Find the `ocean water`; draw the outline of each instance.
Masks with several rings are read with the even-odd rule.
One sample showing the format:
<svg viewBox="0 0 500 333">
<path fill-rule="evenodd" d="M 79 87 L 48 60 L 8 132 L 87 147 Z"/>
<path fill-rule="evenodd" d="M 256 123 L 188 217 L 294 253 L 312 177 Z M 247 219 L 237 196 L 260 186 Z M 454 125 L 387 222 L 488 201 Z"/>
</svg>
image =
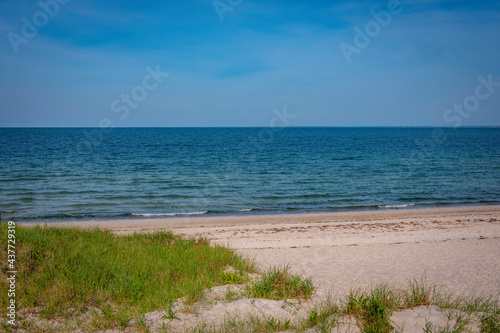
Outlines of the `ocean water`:
<svg viewBox="0 0 500 333">
<path fill-rule="evenodd" d="M 44 129 L 16 128 L 0 128 L 0 209 L 3 217 L 21 221 L 49 221 L 205 215 L 237 215 L 312 212 L 327 212 L 369 209 L 397 209 L 451 205 L 500 204 L 500 128 L 461 128 L 455 129 L 409 128 L 123 128 L 110 130 L 71 128 Z"/>
</svg>

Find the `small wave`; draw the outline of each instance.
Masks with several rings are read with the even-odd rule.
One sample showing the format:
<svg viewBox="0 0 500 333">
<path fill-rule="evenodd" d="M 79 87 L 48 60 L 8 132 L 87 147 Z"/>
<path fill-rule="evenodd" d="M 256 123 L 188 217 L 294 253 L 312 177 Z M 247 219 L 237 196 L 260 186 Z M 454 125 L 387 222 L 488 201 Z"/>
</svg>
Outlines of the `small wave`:
<svg viewBox="0 0 500 333">
<path fill-rule="evenodd" d="M 393 205 L 389 205 L 377 206 L 380 208 L 405 208 L 410 206 L 414 206 L 416 204 L 411 203 L 409 204 Z"/>
<path fill-rule="evenodd" d="M 297 200 L 298 199 L 304 199 L 325 198 L 331 198 L 333 194 L 327 193 L 313 193 L 309 194 L 291 195 L 276 195 L 268 196 L 252 197 L 256 199 L 275 200 L 284 200 L 289 199 L 287 200 L 293 199 Z"/>
<path fill-rule="evenodd" d="M 251 209 L 240 209 L 235 211 L 242 212 L 249 212 L 253 210 Z"/>
<path fill-rule="evenodd" d="M 326 207 L 330 210 L 339 211 L 347 211 L 362 210 L 366 210 L 382 208 L 380 206 L 368 205 L 348 205 L 346 206 L 330 206 Z"/>
<path fill-rule="evenodd" d="M 207 211 L 202 211 L 198 212 L 186 212 L 166 213 L 133 213 L 130 215 L 135 216 L 151 217 L 166 216 L 173 216 L 192 215 L 201 215 L 206 214 L 209 212 Z"/>
<path fill-rule="evenodd" d="M 431 199 L 432 200 L 434 198 L 424 197 L 402 197 L 397 199 L 399 201 L 426 201 Z"/>
<path fill-rule="evenodd" d="M 346 160 L 354 160 L 358 159 L 358 157 L 354 157 L 350 156 L 351 157 L 334 157 L 330 160 L 337 160 L 341 161 Z"/>
</svg>

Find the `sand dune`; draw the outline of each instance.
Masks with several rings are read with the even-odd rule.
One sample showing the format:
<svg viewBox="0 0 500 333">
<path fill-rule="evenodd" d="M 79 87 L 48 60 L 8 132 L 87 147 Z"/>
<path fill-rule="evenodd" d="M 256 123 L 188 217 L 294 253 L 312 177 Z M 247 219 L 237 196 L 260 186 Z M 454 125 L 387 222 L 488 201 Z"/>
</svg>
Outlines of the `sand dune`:
<svg viewBox="0 0 500 333">
<path fill-rule="evenodd" d="M 243 318 L 250 314 L 267 317 L 295 320 L 306 318 L 309 310 L 316 302 L 321 302 L 330 290 L 340 295 L 352 288 L 366 288 L 381 283 L 388 283 L 396 287 L 406 288 L 410 279 L 425 277 L 429 283 L 437 285 L 439 291 L 458 296 L 476 295 L 481 296 L 500 295 L 500 206 L 374 211 L 317 214 L 154 219 L 144 220 L 98 221 L 55 223 L 60 226 L 98 227 L 112 230 L 118 234 L 159 230 L 170 230 L 187 236 L 206 237 L 219 244 L 227 245 L 244 255 L 254 258 L 261 267 L 290 265 L 290 271 L 312 277 L 314 285 L 319 287 L 311 301 L 305 302 L 289 311 L 283 311 L 285 302 L 259 299 L 214 302 L 210 304 L 201 304 L 197 314 L 178 312 L 181 320 L 170 323 L 172 331 L 182 331 L 187 327 L 193 327 L 203 321 L 218 325 L 228 316 Z M 444 329 L 453 322 L 452 310 L 442 310 L 433 305 L 395 311 L 390 318 L 392 325 L 404 332 L 422 332 L 429 322 L 435 328 Z M 338 332 L 360 332 L 353 318 L 343 317 L 331 331 Z M 145 315 L 150 327 L 160 329 L 163 323 L 161 311 L 154 311 Z M 470 323 L 472 331 L 479 331 L 478 321 Z M 211 290 L 226 290 L 227 286 L 217 286 Z"/>
<path fill-rule="evenodd" d="M 59 223 L 59 225 L 74 225 L 84 227 L 98 227 L 110 229 L 121 235 L 137 231 L 170 230 L 188 236 L 206 237 L 217 243 L 227 245 L 244 255 L 252 257 L 263 267 L 277 265 L 290 264 L 291 270 L 312 277 L 314 283 L 322 288 L 337 290 L 345 290 L 381 282 L 388 282 L 405 287 L 408 279 L 426 276 L 429 282 L 435 283 L 446 291 L 458 294 L 476 293 L 486 295 L 500 292 L 500 206 L 476 206 L 445 208 L 367 211 L 318 214 L 260 215 L 227 217 L 210 217 L 78 222 Z"/>
</svg>

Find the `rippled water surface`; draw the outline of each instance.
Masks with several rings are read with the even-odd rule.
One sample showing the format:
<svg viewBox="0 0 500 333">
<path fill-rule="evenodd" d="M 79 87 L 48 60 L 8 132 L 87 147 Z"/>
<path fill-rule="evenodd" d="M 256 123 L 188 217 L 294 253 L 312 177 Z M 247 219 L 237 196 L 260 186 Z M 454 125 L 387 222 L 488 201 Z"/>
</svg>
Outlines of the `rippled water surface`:
<svg viewBox="0 0 500 333">
<path fill-rule="evenodd" d="M 453 129 L 407 128 L 158 128 L 114 129 L 107 133 L 97 129 L 4 129 L 0 130 L 0 205 L 2 216 L 24 221 L 124 218 L 219 214 L 246 214 L 331 211 L 362 209 L 395 209 L 411 207 L 500 203 L 500 128 L 465 128 Z"/>
</svg>

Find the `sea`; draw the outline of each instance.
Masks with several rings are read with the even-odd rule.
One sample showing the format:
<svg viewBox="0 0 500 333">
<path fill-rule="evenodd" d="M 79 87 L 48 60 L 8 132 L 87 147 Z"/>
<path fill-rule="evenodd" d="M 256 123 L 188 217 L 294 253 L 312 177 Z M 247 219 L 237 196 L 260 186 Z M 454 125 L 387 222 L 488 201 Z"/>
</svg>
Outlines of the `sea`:
<svg viewBox="0 0 500 333">
<path fill-rule="evenodd" d="M 426 207 L 500 204 L 500 128 L 401 128 L 271 127 L 253 128 L 0 128 L 0 211 L 2 218 L 21 222 L 97 220 L 227 215 L 282 214 L 416 208 Z"/>
</svg>

